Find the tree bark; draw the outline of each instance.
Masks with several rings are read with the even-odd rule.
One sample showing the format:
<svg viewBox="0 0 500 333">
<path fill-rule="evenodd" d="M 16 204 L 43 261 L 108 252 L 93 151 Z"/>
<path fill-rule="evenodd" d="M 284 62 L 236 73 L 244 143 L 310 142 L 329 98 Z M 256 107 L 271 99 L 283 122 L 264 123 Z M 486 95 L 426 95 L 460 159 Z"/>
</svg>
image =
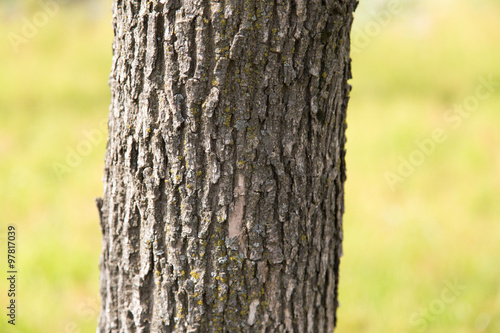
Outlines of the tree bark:
<svg viewBox="0 0 500 333">
<path fill-rule="evenodd" d="M 102 306 L 97 332 L 333 332 L 336 321 L 338 275 L 342 246 L 343 186 L 345 179 L 345 118 L 350 86 L 350 32 L 356 0 L 213 0 L 115 0 L 113 5 L 114 53 L 110 83 L 112 94 L 109 119 L 109 133 L 104 174 L 104 197 L 97 200 L 103 235 L 103 245 L 100 265 Z"/>
</svg>

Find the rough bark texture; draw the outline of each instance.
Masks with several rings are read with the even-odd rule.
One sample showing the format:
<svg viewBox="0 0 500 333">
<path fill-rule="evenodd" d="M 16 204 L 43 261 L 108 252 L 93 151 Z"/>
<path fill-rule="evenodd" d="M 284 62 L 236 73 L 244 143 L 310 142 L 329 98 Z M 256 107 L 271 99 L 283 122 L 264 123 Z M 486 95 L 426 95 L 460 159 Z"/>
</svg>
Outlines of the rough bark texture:
<svg viewBox="0 0 500 333">
<path fill-rule="evenodd" d="M 97 200 L 103 235 L 101 266 L 102 307 L 97 332 L 333 332 L 336 321 L 338 275 L 342 244 L 343 185 L 345 180 L 344 149 L 350 70 L 350 31 L 356 0 L 148 0 L 115 0 L 113 5 L 114 55 L 110 83 L 112 94 L 109 122 L 109 135 L 104 176 L 104 198 Z"/>
</svg>

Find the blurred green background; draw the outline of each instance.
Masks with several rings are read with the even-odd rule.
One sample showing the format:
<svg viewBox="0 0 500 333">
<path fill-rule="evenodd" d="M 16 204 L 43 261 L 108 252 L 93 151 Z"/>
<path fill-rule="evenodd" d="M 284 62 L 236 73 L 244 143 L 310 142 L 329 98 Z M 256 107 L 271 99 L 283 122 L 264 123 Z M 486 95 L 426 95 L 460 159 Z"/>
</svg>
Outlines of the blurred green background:
<svg viewBox="0 0 500 333">
<path fill-rule="evenodd" d="M 357 9 L 353 32 L 352 54 L 354 78 L 348 117 L 348 180 L 346 184 L 346 211 L 344 223 L 344 255 L 341 266 L 338 332 L 500 332 L 500 110 L 500 2 L 491 0 L 389 1 L 364 0 Z M 18 236 L 18 321 L 14 330 L 7 323 L 6 310 L 1 311 L 0 332 L 59 332 L 70 333 L 95 331 L 99 307 L 98 284 L 98 267 L 101 239 L 94 199 L 102 193 L 102 174 L 106 134 L 101 125 L 107 118 L 110 95 L 106 80 L 110 70 L 112 33 L 110 21 L 110 1 L 70 0 L 51 12 L 48 21 L 36 14 L 46 10 L 36 1 L 12 1 L 0 3 L 0 196 L 0 238 L 4 254 L 7 224 L 16 224 Z M 34 33 L 17 45 L 12 44 L 12 34 L 23 37 L 24 20 L 40 23 Z M 0 278 L 0 304 L 7 305 L 7 280 Z M 0 265 L 2 272 L 6 272 L 6 259 L 4 255 Z M 433 140 L 434 131 L 440 131 L 439 141 Z M 481 82 L 494 81 L 488 87 Z"/>
</svg>

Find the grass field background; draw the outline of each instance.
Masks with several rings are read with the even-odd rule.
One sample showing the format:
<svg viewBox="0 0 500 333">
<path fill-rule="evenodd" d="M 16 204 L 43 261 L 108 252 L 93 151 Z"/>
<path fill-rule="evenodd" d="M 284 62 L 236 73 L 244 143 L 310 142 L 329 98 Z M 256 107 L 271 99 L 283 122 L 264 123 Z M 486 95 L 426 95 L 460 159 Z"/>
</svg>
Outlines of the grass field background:
<svg viewBox="0 0 500 333">
<path fill-rule="evenodd" d="M 353 85 L 348 117 L 348 180 L 346 184 L 346 211 L 344 223 L 344 255 L 341 265 L 338 332 L 500 332 L 500 19 L 500 2 L 491 0 L 393 1 L 392 7 L 388 2 L 364 0 L 359 6 L 353 32 Z M 5 1 L 0 4 L 0 195 L 0 252 L 5 253 L 7 224 L 16 224 L 18 239 L 18 317 L 15 329 L 8 325 L 5 309 L 0 312 L 0 332 L 59 332 L 70 333 L 95 331 L 99 307 L 98 284 L 98 264 L 101 242 L 94 197 L 100 196 L 106 133 L 100 125 L 107 117 L 110 95 L 106 80 L 111 68 L 110 0 L 103 2 L 76 1 L 62 5 L 38 31 L 15 51 L 8 39 L 9 33 L 22 34 L 23 17 L 30 21 L 42 8 L 37 1 Z M 3 310 L 7 304 L 6 255 L 1 255 L 0 304 Z M 481 86 L 485 79 L 499 82 L 488 87 Z M 440 133 L 439 142 L 430 143 L 436 130 Z M 58 172 L 54 167 L 68 164 L 72 165 Z"/>
</svg>

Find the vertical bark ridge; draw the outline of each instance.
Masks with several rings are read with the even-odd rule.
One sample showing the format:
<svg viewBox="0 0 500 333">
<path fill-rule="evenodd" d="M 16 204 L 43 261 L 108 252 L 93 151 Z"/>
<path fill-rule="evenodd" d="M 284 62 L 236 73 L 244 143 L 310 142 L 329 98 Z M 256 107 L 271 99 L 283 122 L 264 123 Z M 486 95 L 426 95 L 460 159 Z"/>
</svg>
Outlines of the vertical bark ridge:
<svg viewBox="0 0 500 333">
<path fill-rule="evenodd" d="M 350 79 L 349 36 L 356 0 L 275 0 L 271 1 L 235 0 L 115 0 L 113 4 L 113 66 L 109 81 L 112 90 L 103 200 L 98 202 L 103 236 L 101 263 L 101 284 L 102 306 L 98 332 L 332 332 L 336 322 L 338 272 L 342 246 L 343 185 L 345 180 L 345 121 Z"/>
</svg>

